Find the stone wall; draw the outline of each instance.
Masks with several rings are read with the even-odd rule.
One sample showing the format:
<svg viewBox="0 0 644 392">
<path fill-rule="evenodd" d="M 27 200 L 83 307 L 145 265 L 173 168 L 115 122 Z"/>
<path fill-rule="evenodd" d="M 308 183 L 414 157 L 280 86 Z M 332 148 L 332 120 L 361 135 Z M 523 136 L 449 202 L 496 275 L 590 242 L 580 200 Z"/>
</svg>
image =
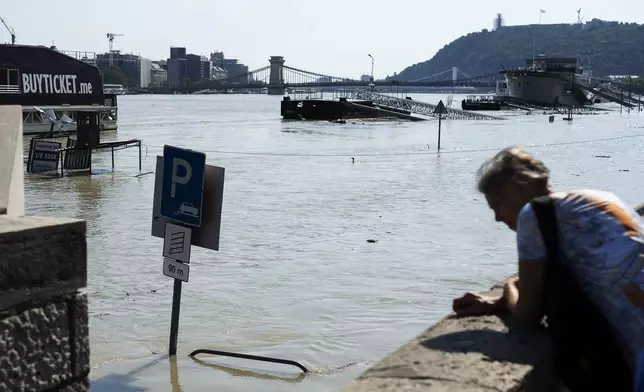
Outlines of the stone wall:
<svg viewBox="0 0 644 392">
<path fill-rule="evenodd" d="M 78 392 L 89 391 L 89 340 L 87 295 L 77 292 L 87 284 L 87 261 L 86 226 L 85 221 L 24 216 L 24 185 L 22 111 L 21 106 L 0 106 L 0 391 L 61 392 Z"/>
<path fill-rule="evenodd" d="M 0 391 L 70 391 L 89 391 L 89 342 L 87 296 L 77 291 L 86 286 L 87 272 L 86 226 L 84 221 L 36 217 L 12 217 L 0 214 Z"/>
</svg>

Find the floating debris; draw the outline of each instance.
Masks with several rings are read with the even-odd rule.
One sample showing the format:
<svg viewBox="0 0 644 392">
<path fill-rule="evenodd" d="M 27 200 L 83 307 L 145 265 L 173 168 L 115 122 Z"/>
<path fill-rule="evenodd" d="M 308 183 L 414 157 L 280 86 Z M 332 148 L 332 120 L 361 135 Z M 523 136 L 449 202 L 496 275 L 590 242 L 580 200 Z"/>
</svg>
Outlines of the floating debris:
<svg viewBox="0 0 644 392">
<path fill-rule="evenodd" d="M 370 243 L 376 243 L 379 241 L 372 239 L 367 239 L 367 242 Z"/>
</svg>

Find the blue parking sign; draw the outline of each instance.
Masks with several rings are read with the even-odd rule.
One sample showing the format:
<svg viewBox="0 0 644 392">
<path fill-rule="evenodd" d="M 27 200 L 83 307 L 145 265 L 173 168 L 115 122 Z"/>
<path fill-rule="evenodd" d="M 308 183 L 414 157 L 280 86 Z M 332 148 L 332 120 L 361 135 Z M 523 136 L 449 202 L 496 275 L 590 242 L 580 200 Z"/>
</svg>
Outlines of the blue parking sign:
<svg viewBox="0 0 644 392">
<path fill-rule="evenodd" d="M 163 155 L 163 176 L 160 214 L 166 218 L 192 226 L 201 226 L 205 164 L 206 157 L 204 153 L 165 145 Z"/>
</svg>

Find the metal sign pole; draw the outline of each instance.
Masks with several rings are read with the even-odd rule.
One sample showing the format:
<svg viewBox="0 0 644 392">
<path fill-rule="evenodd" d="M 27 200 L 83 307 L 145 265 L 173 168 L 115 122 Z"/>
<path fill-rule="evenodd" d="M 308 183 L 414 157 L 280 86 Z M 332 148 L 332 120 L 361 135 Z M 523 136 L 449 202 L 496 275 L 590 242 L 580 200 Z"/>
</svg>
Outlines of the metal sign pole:
<svg viewBox="0 0 644 392">
<path fill-rule="evenodd" d="M 170 330 L 169 351 L 169 355 L 172 356 L 176 355 L 177 347 L 177 343 L 179 323 L 180 306 L 182 285 L 182 281 L 176 278 L 174 279 L 173 296 L 172 304 L 171 323 Z"/>
<path fill-rule="evenodd" d="M 438 114 L 438 150 L 440 150 L 441 146 L 441 130 L 442 114 L 444 114 L 448 113 L 447 109 L 444 104 L 442 100 L 440 100 L 433 112 L 434 114 Z"/>
<path fill-rule="evenodd" d="M 165 227 L 163 251 L 164 260 L 163 265 L 163 274 L 174 279 L 169 345 L 169 356 L 176 356 L 178 335 L 182 281 L 188 282 L 189 272 L 190 252 L 192 243 L 192 229 L 185 226 L 191 226 L 198 229 L 201 225 L 203 206 L 204 180 L 205 174 L 205 153 L 182 149 L 165 145 L 163 155 L 160 215 L 177 223 L 165 222 Z"/>
<path fill-rule="evenodd" d="M 221 219 L 222 200 L 224 185 L 224 168 L 205 165 L 205 154 L 170 146 L 164 146 L 164 155 L 157 157 L 151 233 L 154 237 L 164 238 L 163 251 L 163 274 L 174 279 L 169 346 L 169 356 L 176 356 L 177 350 L 182 283 L 189 280 L 189 268 L 191 245 L 218 251 Z M 213 350 L 202 349 L 191 352 L 191 357 L 201 353 L 218 355 L 297 366 L 304 372 L 308 371 L 305 367 L 297 362 L 289 360 Z"/>
</svg>

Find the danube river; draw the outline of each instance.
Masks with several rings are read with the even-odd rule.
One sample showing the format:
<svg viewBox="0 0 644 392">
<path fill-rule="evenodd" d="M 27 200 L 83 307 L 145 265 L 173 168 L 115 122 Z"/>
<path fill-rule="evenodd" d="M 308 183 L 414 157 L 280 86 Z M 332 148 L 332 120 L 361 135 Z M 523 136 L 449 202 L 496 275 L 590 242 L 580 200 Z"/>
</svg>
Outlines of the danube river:
<svg viewBox="0 0 644 392">
<path fill-rule="evenodd" d="M 644 166 L 644 115 L 632 113 L 579 116 L 570 124 L 558 116 L 552 124 L 544 115 L 514 116 L 508 121 L 443 121 L 441 154 L 436 153 L 437 122 L 366 121 L 345 124 L 282 121 L 279 115 L 280 98 L 261 95 L 162 96 L 121 96 L 119 132 L 105 135 L 102 140 L 143 139 L 143 175 L 138 174 L 138 149 L 116 151 L 116 171 L 112 173 L 109 152 L 94 155 L 95 176 L 48 179 L 27 175 L 25 182 L 28 214 L 76 217 L 87 221 L 92 391 L 333 391 L 448 313 L 452 298 L 469 289 L 484 289 L 516 269 L 513 233 L 494 220 L 483 199 L 474 189 L 474 173 L 481 162 L 501 148 L 513 144 L 528 146 L 552 169 L 554 185 L 560 189 L 594 187 L 612 190 L 632 204 L 644 201 L 640 183 Z M 226 167 L 220 252 L 193 249 L 189 283 L 184 284 L 177 361 L 166 359 L 173 280 L 162 275 L 162 239 L 150 236 L 155 160 L 165 144 L 204 151 L 209 164 Z M 188 354 L 198 347 L 292 359 L 311 368 L 305 377 L 293 367 L 219 357 L 188 358 Z M 416 99 L 435 103 L 446 96 L 416 95 Z"/>
</svg>

